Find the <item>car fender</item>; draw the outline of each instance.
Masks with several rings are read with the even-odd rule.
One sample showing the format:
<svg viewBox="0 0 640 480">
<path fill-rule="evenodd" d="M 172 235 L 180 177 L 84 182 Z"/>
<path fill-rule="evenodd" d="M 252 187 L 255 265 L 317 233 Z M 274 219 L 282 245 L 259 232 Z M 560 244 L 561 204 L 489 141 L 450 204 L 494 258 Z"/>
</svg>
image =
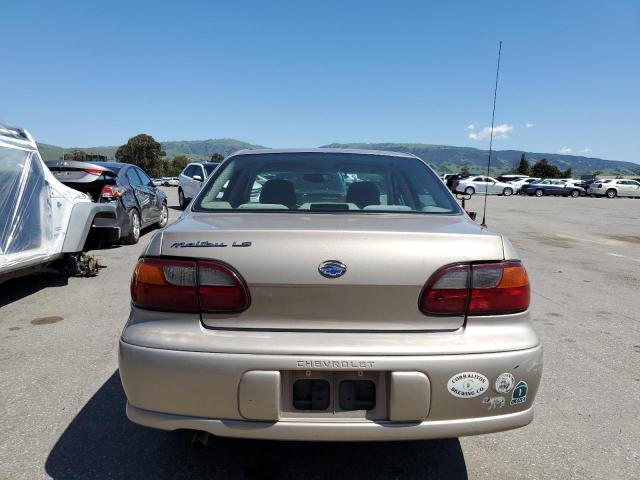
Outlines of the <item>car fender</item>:
<svg viewBox="0 0 640 480">
<path fill-rule="evenodd" d="M 65 234 L 62 250 L 63 253 L 73 253 L 83 251 L 87 237 L 95 218 L 96 214 L 112 214 L 115 223 L 116 215 L 116 208 L 114 205 L 102 203 L 80 202 L 73 206 Z"/>
</svg>

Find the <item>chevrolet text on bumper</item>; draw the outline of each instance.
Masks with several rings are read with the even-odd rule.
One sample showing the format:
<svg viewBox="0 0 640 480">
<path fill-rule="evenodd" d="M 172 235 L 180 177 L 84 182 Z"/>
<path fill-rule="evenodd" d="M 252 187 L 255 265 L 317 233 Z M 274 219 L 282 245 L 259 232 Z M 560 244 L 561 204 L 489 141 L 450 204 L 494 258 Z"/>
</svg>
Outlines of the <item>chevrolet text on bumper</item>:
<svg viewBox="0 0 640 480">
<path fill-rule="evenodd" d="M 533 404 L 542 375 L 542 348 L 529 320 L 529 281 L 525 270 L 509 242 L 477 225 L 464 215 L 438 178 L 418 159 L 410 155 L 374 152 L 323 150 L 251 152 L 234 155 L 219 167 L 179 221 L 155 235 L 136 266 L 131 284 L 132 310 L 119 343 L 120 374 L 127 397 L 127 416 L 136 423 L 165 430 L 194 429 L 221 436 L 283 440 L 359 441 L 431 439 L 495 432 L 525 426 L 533 419 Z M 424 175 L 423 186 L 429 197 L 410 197 L 411 183 L 402 197 L 394 200 L 394 174 Z M 391 183 L 385 184 L 384 167 Z"/>
</svg>

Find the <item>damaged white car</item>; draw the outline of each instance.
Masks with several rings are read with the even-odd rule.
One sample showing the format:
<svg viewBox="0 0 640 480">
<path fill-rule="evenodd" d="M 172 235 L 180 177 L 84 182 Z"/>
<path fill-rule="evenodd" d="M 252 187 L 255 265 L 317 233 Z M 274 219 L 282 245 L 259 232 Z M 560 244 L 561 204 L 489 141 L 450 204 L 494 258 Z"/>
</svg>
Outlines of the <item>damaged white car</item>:
<svg viewBox="0 0 640 480">
<path fill-rule="evenodd" d="M 115 208 L 111 205 L 94 203 L 89 196 L 61 184 L 52 174 L 41 159 L 36 143 L 29 133 L 24 130 L 0 125 L 0 283 L 14 277 L 35 272 L 50 265 L 57 260 L 71 259 L 71 263 L 79 270 L 87 269 L 91 270 L 92 266 L 80 261 L 89 232 L 94 228 L 99 236 L 100 229 L 111 229 L 116 217 Z"/>
</svg>

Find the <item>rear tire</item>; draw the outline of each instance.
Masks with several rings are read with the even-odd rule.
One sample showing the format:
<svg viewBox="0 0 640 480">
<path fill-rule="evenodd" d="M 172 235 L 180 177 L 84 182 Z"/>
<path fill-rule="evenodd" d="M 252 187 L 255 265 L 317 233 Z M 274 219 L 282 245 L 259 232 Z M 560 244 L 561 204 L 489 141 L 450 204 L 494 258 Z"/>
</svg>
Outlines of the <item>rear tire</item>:
<svg viewBox="0 0 640 480">
<path fill-rule="evenodd" d="M 541 197 L 545 195 L 544 191 L 541 189 L 537 189 L 534 194 L 535 194 L 536 197 Z"/>
<path fill-rule="evenodd" d="M 166 202 L 163 202 L 161 210 L 160 219 L 157 224 L 158 228 L 163 228 L 167 225 L 169 217 L 168 207 Z"/>
<path fill-rule="evenodd" d="M 573 198 L 578 198 L 580 196 L 580 192 L 577 190 L 573 190 L 570 195 Z"/>
<path fill-rule="evenodd" d="M 187 202 L 183 192 L 182 188 L 179 188 L 178 193 L 179 200 L 179 204 L 180 208 L 184 210 L 188 205 L 188 202 Z"/>
<path fill-rule="evenodd" d="M 506 196 L 511 196 L 513 193 L 513 189 L 508 187 L 503 190 L 503 195 Z"/>
<path fill-rule="evenodd" d="M 465 187 L 464 193 L 468 195 L 474 195 L 475 193 L 475 189 L 472 187 L 467 187 L 466 189 Z"/>
<path fill-rule="evenodd" d="M 129 220 L 129 225 L 130 227 L 128 235 L 122 238 L 122 242 L 130 245 L 137 244 L 139 240 L 140 236 L 141 225 L 140 216 L 136 209 L 132 209 L 128 212 Z"/>
<path fill-rule="evenodd" d="M 606 191 L 606 197 L 611 199 L 616 197 L 617 195 L 617 194 L 616 190 L 612 189 L 610 189 Z"/>
</svg>

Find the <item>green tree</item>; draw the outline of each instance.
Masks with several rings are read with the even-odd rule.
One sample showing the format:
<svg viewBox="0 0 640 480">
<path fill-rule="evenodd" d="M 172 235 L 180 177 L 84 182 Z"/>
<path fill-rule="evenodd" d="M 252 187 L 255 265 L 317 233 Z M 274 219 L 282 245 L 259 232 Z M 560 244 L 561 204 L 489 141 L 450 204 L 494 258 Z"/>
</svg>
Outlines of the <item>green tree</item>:
<svg viewBox="0 0 640 480">
<path fill-rule="evenodd" d="M 470 175 L 469 164 L 467 163 L 465 163 L 461 169 L 460 172 L 461 175 L 465 175 L 466 176 Z"/>
<path fill-rule="evenodd" d="M 212 154 L 210 162 L 219 163 L 223 161 L 224 160 L 224 156 L 217 152 L 216 152 Z"/>
<path fill-rule="evenodd" d="M 565 170 L 560 172 L 560 178 L 571 178 L 572 176 L 572 168 L 570 167 Z"/>
<path fill-rule="evenodd" d="M 138 166 L 145 171 L 152 177 L 161 176 L 164 172 L 165 162 L 161 159 L 166 155 L 160 144 L 152 136 L 144 134 L 140 134 L 129 139 L 127 143 L 117 149 L 115 156 L 119 162 L 124 162 L 133 164 Z"/>
<path fill-rule="evenodd" d="M 549 163 L 547 159 L 542 159 L 535 163 L 532 168 L 532 174 L 534 177 L 545 178 L 562 178 L 562 172 L 554 165 Z"/>
<path fill-rule="evenodd" d="M 520 161 L 516 171 L 517 174 L 528 175 L 532 174 L 531 173 L 531 169 L 528 161 L 526 157 L 525 153 L 522 153 Z"/>
<path fill-rule="evenodd" d="M 171 162 L 172 167 L 180 171 L 182 171 L 186 166 L 189 162 L 189 159 L 184 155 L 176 155 Z"/>
<path fill-rule="evenodd" d="M 77 150 L 77 149 L 70 152 L 64 153 L 63 160 L 76 161 L 85 161 L 88 154 L 84 151 L 80 150 Z"/>
</svg>

